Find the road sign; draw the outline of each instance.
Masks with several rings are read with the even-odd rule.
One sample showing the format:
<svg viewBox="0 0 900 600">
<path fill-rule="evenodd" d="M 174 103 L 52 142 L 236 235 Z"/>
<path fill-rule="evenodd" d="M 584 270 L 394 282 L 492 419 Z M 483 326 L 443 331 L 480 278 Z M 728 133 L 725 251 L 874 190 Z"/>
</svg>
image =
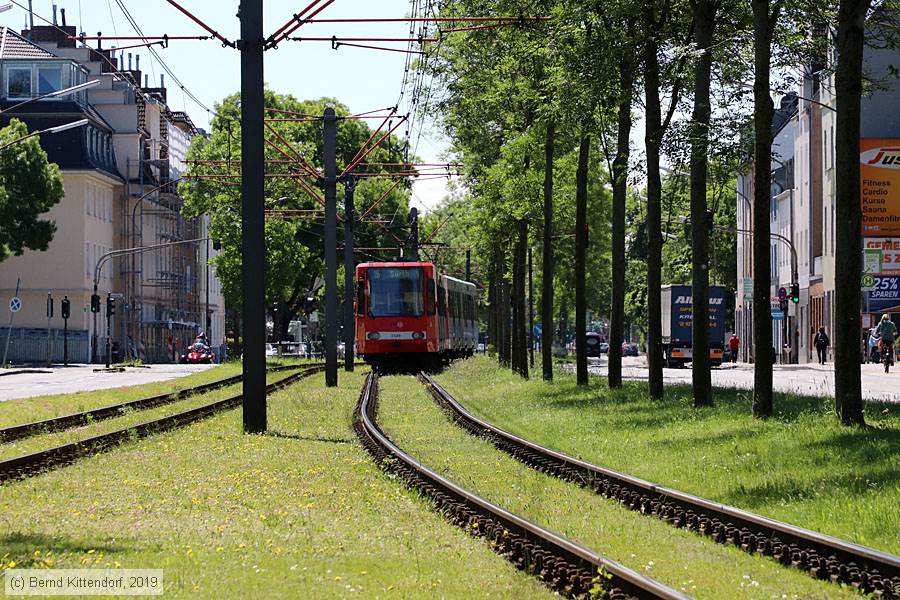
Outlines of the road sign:
<svg viewBox="0 0 900 600">
<path fill-rule="evenodd" d="M 786 288 L 781 286 L 778 290 L 778 300 L 781 302 L 785 301 L 787 298 L 788 293 Z"/>
<path fill-rule="evenodd" d="M 19 297 L 15 296 L 9 301 L 9 308 L 12 313 L 16 313 L 20 311 L 22 307 L 22 301 Z"/>
<path fill-rule="evenodd" d="M 745 300 L 751 300 L 753 297 L 753 279 L 749 277 L 745 277 L 743 280 L 743 292 Z"/>
<path fill-rule="evenodd" d="M 862 291 L 870 291 L 874 288 L 875 284 L 875 276 L 869 273 L 863 274 L 862 283 Z"/>
<path fill-rule="evenodd" d="M 780 321 L 784 320 L 784 313 L 782 310 L 778 309 L 773 309 L 772 312 L 772 320 L 775 321 Z"/>
<path fill-rule="evenodd" d="M 863 258 L 863 269 L 865 273 L 878 273 L 882 271 L 882 251 L 878 249 L 865 248 Z"/>
</svg>

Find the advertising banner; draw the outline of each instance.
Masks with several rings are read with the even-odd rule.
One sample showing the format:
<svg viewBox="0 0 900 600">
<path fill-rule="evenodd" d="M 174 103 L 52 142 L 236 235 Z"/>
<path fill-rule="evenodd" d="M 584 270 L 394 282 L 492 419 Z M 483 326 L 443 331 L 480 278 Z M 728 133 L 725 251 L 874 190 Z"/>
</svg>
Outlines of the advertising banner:
<svg viewBox="0 0 900 600">
<path fill-rule="evenodd" d="M 879 238 L 869 237 L 863 239 L 863 258 L 864 272 L 875 274 L 879 273 L 888 274 L 900 274 L 900 238 Z"/>
<path fill-rule="evenodd" d="M 860 162 L 862 217 L 862 234 L 866 237 L 900 237 L 900 139 L 865 138 L 860 140 Z"/>
<path fill-rule="evenodd" d="M 871 290 L 865 292 L 865 312 L 872 313 L 900 312 L 900 276 L 896 275 L 875 275 L 873 285 Z"/>
</svg>

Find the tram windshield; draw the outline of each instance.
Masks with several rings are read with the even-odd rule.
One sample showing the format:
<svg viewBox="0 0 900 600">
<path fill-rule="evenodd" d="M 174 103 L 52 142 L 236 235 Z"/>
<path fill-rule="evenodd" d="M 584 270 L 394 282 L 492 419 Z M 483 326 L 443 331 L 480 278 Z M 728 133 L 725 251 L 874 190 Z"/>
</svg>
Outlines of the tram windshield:
<svg viewBox="0 0 900 600">
<path fill-rule="evenodd" d="M 367 271 L 367 278 L 369 285 L 369 314 L 373 317 L 394 317 L 409 316 L 418 317 L 424 315 L 423 272 L 420 267 L 385 267 L 383 268 L 372 268 Z"/>
</svg>

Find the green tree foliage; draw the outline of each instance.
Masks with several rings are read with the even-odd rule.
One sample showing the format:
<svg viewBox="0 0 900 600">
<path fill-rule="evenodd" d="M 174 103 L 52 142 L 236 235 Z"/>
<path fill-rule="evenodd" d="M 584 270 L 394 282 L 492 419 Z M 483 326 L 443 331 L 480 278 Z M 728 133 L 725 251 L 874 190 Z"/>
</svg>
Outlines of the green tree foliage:
<svg viewBox="0 0 900 600">
<path fill-rule="evenodd" d="M 322 197 L 322 182 L 303 171 L 298 157 L 320 172 L 322 168 L 322 121 L 303 118 L 290 121 L 292 115 L 321 115 L 327 106 L 333 106 L 340 117 L 351 114 L 348 108 L 331 99 L 301 101 L 291 96 L 266 91 L 267 122 L 267 173 L 265 199 L 268 212 L 266 223 L 266 301 L 275 321 L 276 336 L 286 337 L 288 323 L 310 308 L 306 298 L 316 279 L 324 274 L 324 217 L 319 213 L 293 213 L 284 211 L 310 211 L 322 208 L 315 195 Z M 188 216 L 207 214 L 211 217 L 210 235 L 221 242 L 222 251 L 214 260 L 228 306 L 238 309 L 241 301 L 241 202 L 239 179 L 233 176 L 240 173 L 240 112 L 239 95 L 232 95 L 223 100 L 212 123 L 212 135 L 208 138 L 196 138 L 189 151 L 191 170 L 179 188 L 186 199 L 185 211 Z M 385 177 L 361 177 L 354 197 L 357 216 L 366 220 L 355 224 L 356 246 L 360 248 L 393 248 L 407 237 L 409 184 Z M 343 119 L 338 124 L 337 151 L 339 170 L 349 164 L 373 132 L 363 120 Z M 365 159 L 367 163 L 405 162 L 405 144 L 392 137 Z M 386 172 L 386 168 L 361 166 L 354 173 Z M 356 259 L 380 259 L 386 256 L 360 252 Z M 339 206 L 343 188 L 338 184 Z"/>
<path fill-rule="evenodd" d="M 29 133 L 25 124 L 13 118 L 9 125 L 0 131 L 0 145 L 11 144 L 0 152 L 0 262 L 13 255 L 20 256 L 27 250 L 46 251 L 56 231 L 56 223 L 39 218 L 64 198 L 63 182 L 58 166 L 48 162 L 48 156 L 41 147 L 38 135 L 24 139 Z"/>
</svg>

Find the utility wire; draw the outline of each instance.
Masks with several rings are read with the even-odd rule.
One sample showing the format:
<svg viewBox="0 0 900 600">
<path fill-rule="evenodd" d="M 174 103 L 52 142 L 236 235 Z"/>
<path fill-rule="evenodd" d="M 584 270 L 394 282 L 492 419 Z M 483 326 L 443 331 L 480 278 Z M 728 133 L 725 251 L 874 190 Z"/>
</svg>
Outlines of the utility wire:
<svg viewBox="0 0 900 600">
<path fill-rule="evenodd" d="M 147 47 L 150 53 L 169 76 L 175 84 L 179 86 L 183 93 L 193 100 L 196 104 L 208 113 L 213 114 L 217 114 L 211 109 L 187 88 L 160 56 L 158 52 L 152 47 Z M 117 4 L 138 35 L 147 38 L 138 24 L 130 13 L 122 0 L 116 0 Z"/>
</svg>

